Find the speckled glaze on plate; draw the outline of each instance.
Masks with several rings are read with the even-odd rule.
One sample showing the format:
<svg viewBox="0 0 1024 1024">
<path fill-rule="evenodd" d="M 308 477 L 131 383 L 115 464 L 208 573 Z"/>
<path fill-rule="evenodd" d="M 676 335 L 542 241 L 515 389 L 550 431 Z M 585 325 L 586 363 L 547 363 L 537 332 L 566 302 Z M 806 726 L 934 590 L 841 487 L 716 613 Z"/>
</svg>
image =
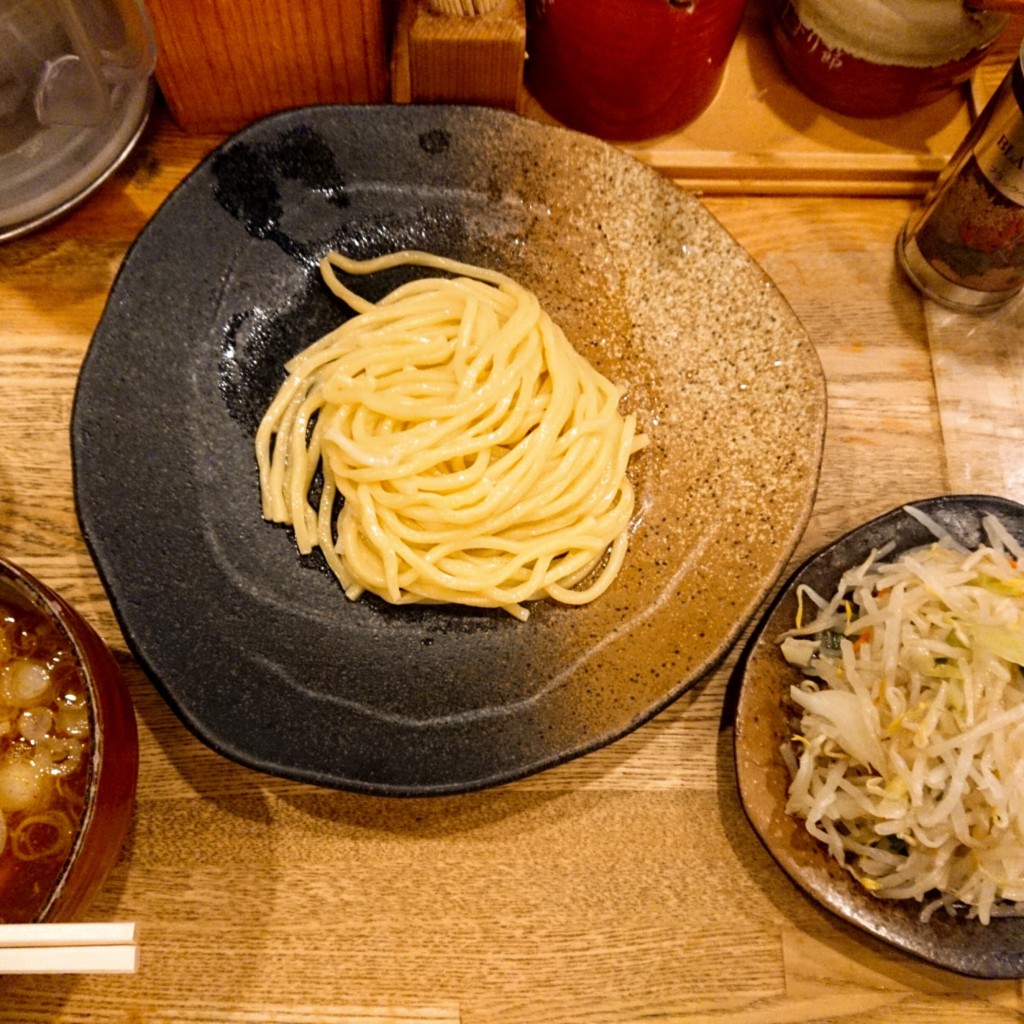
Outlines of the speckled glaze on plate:
<svg viewBox="0 0 1024 1024">
<path fill-rule="evenodd" d="M 796 619 L 796 587 L 803 582 L 823 594 L 833 594 L 842 572 L 866 559 L 872 550 L 894 539 L 896 546 L 891 556 L 934 539 L 928 530 L 899 507 L 845 535 L 804 563 L 784 585 L 751 637 L 736 674 L 739 686 L 735 707 L 735 759 L 741 799 L 750 822 L 777 863 L 802 890 L 843 919 L 899 949 L 952 971 L 981 978 L 1024 978 L 1024 919 L 996 918 L 988 925 L 939 913 L 926 924 L 919 921 L 920 905 L 914 901 L 882 901 L 872 896 L 827 854 L 825 847 L 808 834 L 802 823 L 784 812 L 790 777 L 778 751 L 790 739 L 788 687 L 800 681 L 801 673 L 784 661 L 776 640 Z M 979 521 L 988 512 L 996 514 L 1018 540 L 1024 542 L 1024 507 L 1001 497 L 955 494 L 913 502 L 964 544 L 976 548 L 983 538 Z"/>
<path fill-rule="evenodd" d="M 154 215 L 125 260 L 82 368 L 71 430 L 80 522 L 129 645 L 172 706 L 200 738 L 229 758 L 277 775 L 360 791 L 405 795 L 457 792 L 515 779 L 606 744 L 644 722 L 720 661 L 777 577 L 806 525 L 817 482 L 825 419 L 824 379 L 808 337 L 775 287 L 697 200 L 609 145 L 483 107 L 308 107 L 261 120 L 227 141 L 195 170 Z M 535 290 L 572 340 L 606 375 L 623 384 L 652 445 L 633 460 L 639 515 L 625 567 L 611 592 L 583 609 L 538 602 L 525 626 L 505 614 L 444 607 L 391 607 L 371 597 L 351 604 L 318 562 L 298 558 L 290 532 L 261 520 L 252 440 L 258 420 L 283 376 L 282 362 L 349 314 L 320 283 L 316 260 L 331 247 L 360 258 L 413 246 L 499 268 Z M 363 294 L 376 299 L 405 279 L 398 271 L 358 282 Z"/>
</svg>

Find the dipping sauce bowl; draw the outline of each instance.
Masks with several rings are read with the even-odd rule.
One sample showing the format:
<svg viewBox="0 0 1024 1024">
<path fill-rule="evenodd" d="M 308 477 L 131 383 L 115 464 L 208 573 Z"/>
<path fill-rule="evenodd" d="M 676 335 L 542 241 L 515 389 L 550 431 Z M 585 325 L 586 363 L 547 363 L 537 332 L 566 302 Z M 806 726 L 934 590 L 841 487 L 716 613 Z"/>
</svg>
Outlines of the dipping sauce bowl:
<svg viewBox="0 0 1024 1024">
<path fill-rule="evenodd" d="M 133 812 L 138 766 L 138 741 L 134 711 L 116 661 L 95 630 L 61 596 L 15 565 L 0 558 L 0 923 L 72 920 L 88 907 L 120 853 Z"/>
</svg>

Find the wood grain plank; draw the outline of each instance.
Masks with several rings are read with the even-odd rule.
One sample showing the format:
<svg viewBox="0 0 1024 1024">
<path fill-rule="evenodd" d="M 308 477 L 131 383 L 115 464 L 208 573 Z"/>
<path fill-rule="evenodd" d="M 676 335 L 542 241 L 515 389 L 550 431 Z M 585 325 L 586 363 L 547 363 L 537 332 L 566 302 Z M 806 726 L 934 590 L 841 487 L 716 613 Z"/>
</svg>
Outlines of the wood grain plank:
<svg viewBox="0 0 1024 1024">
<path fill-rule="evenodd" d="M 226 3 L 215 0 L 150 0 L 149 4 L 158 44 L 157 80 L 178 122 L 193 132 L 235 130 L 259 116 L 293 106 L 315 103 L 380 103 L 388 97 L 387 47 L 384 6 L 379 0 L 313 0 L 302 4 L 265 0 Z"/>
</svg>

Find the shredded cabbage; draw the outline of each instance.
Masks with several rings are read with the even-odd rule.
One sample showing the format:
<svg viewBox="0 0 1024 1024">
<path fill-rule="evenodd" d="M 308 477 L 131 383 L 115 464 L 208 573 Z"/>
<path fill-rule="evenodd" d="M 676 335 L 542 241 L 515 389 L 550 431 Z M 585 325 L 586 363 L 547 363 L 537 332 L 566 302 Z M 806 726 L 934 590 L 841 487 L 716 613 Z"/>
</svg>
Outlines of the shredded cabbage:
<svg viewBox="0 0 1024 1024">
<path fill-rule="evenodd" d="M 968 552 L 920 510 L 906 509 L 936 535 L 936 542 L 886 560 L 890 549 L 880 549 L 844 575 L 831 599 L 801 587 L 797 626 L 780 638 L 783 655 L 805 675 L 801 684 L 790 689 L 797 727 L 783 755 L 792 773 L 787 808 L 868 891 L 881 898 L 917 900 L 925 921 L 939 908 L 988 922 L 995 916 L 1024 916 L 1024 616 L 1024 550 L 995 516 L 985 516 L 982 523 L 987 542 Z"/>
</svg>

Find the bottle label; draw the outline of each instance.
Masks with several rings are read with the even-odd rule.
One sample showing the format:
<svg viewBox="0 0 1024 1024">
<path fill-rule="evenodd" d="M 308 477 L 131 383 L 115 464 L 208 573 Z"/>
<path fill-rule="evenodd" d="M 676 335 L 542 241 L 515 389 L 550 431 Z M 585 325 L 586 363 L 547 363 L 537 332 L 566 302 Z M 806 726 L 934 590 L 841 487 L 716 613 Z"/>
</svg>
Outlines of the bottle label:
<svg viewBox="0 0 1024 1024">
<path fill-rule="evenodd" d="M 974 151 L 980 170 L 994 187 L 1008 199 L 1024 207 L 1024 70 L 1019 59 L 1010 76 L 1010 88 L 1004 89 L 992 113 L 987 129 L 975 145 Z"/>
</svg>

